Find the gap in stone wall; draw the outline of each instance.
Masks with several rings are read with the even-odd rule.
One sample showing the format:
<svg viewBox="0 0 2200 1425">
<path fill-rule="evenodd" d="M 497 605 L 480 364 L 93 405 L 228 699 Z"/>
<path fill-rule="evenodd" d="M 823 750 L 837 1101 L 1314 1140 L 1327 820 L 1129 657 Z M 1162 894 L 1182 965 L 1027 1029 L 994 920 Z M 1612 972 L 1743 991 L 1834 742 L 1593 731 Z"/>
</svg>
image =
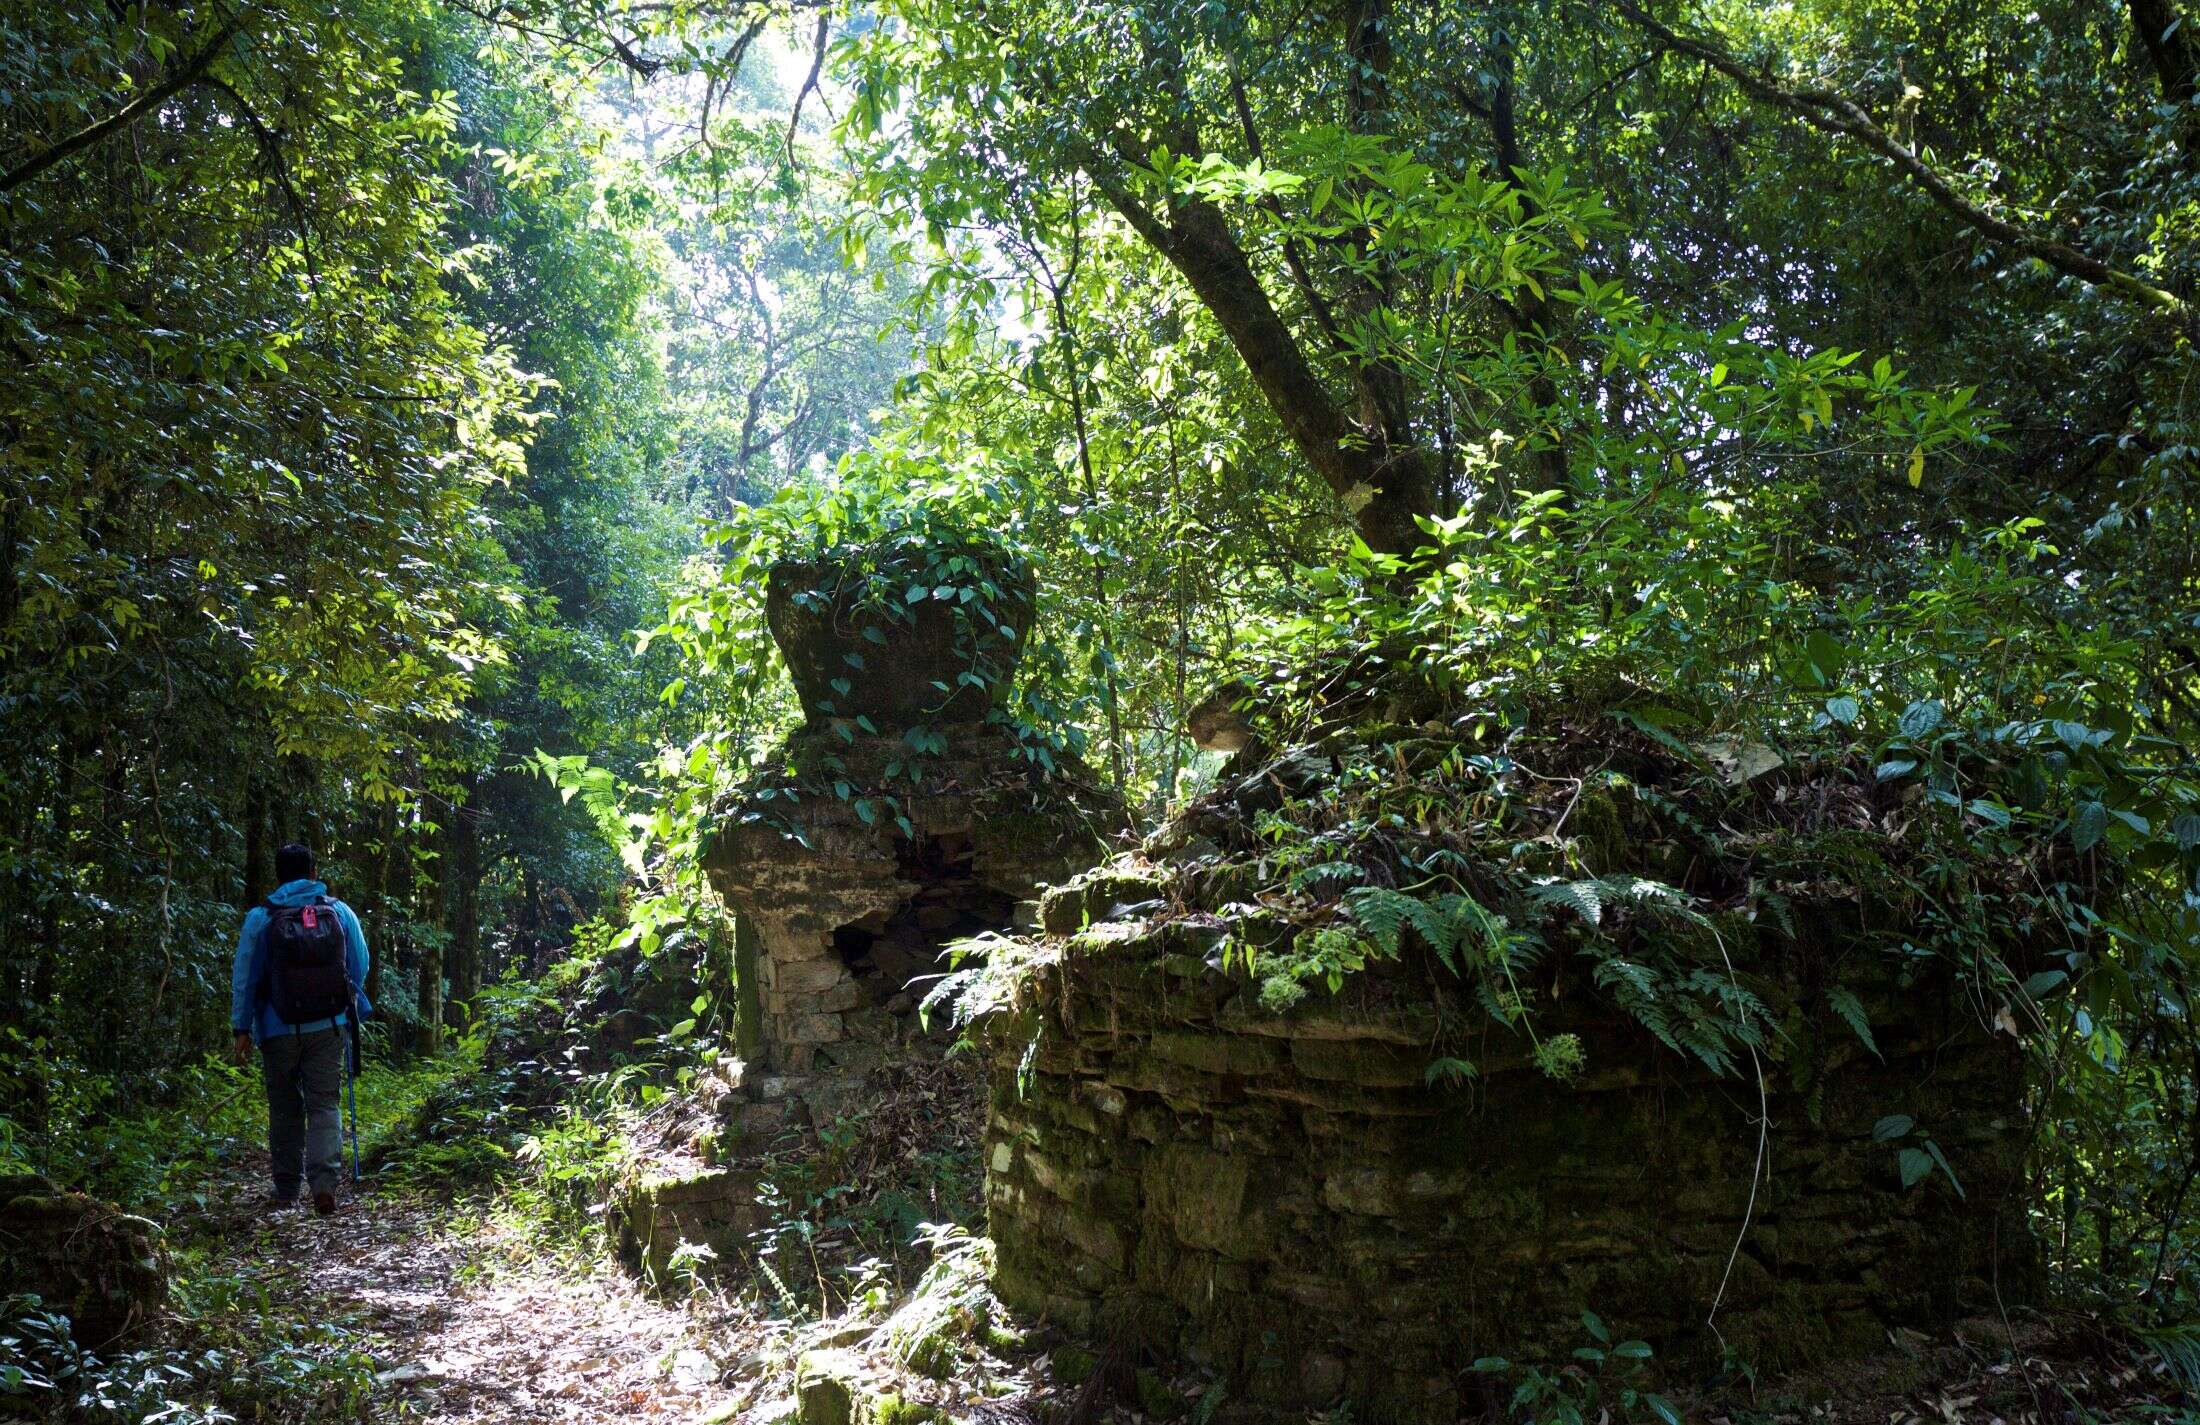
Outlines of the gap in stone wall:
<svg viewBox="0 0 2200 1425">
<path fill-rule="evenodd" d="M 967 835 L 945 834 L 900 840 L 896 845 L 896 874 L 918 889 L 894 911 L 873 914 L 834 929 L 831 936 L 834 953 L 862 989 L 866 1006 L 911 1018 L 933 979 L 947 970 L 940 956 L 950 943 L 985 931 L 1009 929 L 1014 913 L 1014 899 L 985 884 L 976 874 L 973 847 Z"/>
</svg>

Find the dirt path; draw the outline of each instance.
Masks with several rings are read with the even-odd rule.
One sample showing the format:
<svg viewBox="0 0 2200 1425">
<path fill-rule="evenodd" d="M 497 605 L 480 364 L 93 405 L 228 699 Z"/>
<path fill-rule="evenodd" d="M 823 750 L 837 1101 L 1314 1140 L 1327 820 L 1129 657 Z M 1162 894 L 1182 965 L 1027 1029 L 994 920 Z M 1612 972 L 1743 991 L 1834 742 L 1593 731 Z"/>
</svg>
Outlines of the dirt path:
<svg viewBox="0 0 2200 1425">
<path fill-rule="evenodd" d="M 687 1314 L 652 1299 L 611 1264 L 569 1269 L 530 1254 L 513 1233 L 423 1196 L 371 1191 L 356 1197 L 347 1192 L 336 1217 L 321 1221 L 308 1210 L 268 1211 L 258 1203 L 260 1187 L 242 1185 L 226 1206 L 245 1265 L 315 1303 L 319 1318 L 361 1332 L 379 1367 L 372 1417 L 472 1425 L 629 1420 L 698 1421 L 729 1416 L 743 1395 L 720 1386 L 724 1373 Z"/>
</svg>

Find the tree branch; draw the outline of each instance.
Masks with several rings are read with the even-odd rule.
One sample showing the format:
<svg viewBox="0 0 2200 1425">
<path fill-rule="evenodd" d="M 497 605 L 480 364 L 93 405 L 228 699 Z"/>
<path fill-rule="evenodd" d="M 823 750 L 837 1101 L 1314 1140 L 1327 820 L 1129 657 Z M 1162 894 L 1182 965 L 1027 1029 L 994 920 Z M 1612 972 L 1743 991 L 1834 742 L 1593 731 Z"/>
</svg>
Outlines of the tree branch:
<svg viewBox="0 0 2200 1425">
<path fill-rule="evenodd" d="M 2127 8 L 2134 29 L 2152 61 L 2163 100 L 2173 104 L 2189 104 L 2200 89 L 2200 44 L 2196 44 L 2172 0 L 2127 0 Z"/>
<path fill-rule="evenodd" d="M 826 57 L 829 36 L 830 8 L 820 8 L 813 40 L 812 61 L 804 81 L 793 102 L 785 140 L 787 164 L 791 167 L 795 160 L 795 146 L 804 102 L 811 93 L 816 91 Z"/>
<path fill-rule="evenodd" d="M 202 86 L 212 88 L 228 98 L 253 134 L 293 215 L 310 276 L 319 281 L 318 265 L 313 252 L 311 228 L 305 207 L 293 184 L 279 140 L 240 93 L 228 82 L 213 74 L 203 74 L 195 81 Z"/>
<path fill-rule="evenodd" d="M 1613 0 L 1619 13 L 1672 49 L 1698 59 L 1733 80 L 1748 96 L 1793 114 L 1814 127 L 1853 138 L 1889 161 L 1939 206 L 1987 238 L 2173 323 L 2189 339 L 2200 343 L 2200 311 L 2184 299 L 2064 243 L 2021 229 L 1970 201 L 1914 150 L 1879 127 L 1859 105 L 1837 92 L 1820 89 L 1787 89 L 1748 67 L 1718 46 L 1678 34 L 1627 0 Z"/>
<path fill-rule="evenodd" d="M 1083 163 L 1096 186 L 1139 235 L 1176 269 L 1220 326 L 1295 446 L 1354 515 L 1369 545 L 1382 552 L 1409 554 L 1424 540 L 1414 516 L 1435 514 L 1433 491 L 1419 450 L 1410 446 L 1379 448 L 1384 433 L 1359 430 L 1325 387 L 1285 321 L 1276 310 L 1221 213 L 1204 200 L 1186 195 L 1172 198 L 1170 221 L 1140 203 L 1098 155 L 1088 155 Z"/>
<path fill-rule="evenodd" d="M 205 76 L 210 66 L 258 7 L 248 3 L 222 25 L 212 38 L 179 69 L 105 119 L 94 122 L 0 176 L 0 193 L 9 191 L 77 153 L 99 143 Z"/>
<path fill-rule="evenodd" d="M 1295 236 L 1286 235 L 1282 240 L 1282 249 L 1291 275 L 1334 353 L 1342 354 L 1345 349 L 1330 307 L 1313 282 L 1303 246 Z M 1231 75 L 1231 92 L 1240 126 L 1251 158 L 1266 164 L 1264 152 L 1242 77 L 1233 67 Z M 1281 223 L 1285 216 L 1280 200 L 1270 193 L 1262 200 L 1262 206 Z"/>
</svg>

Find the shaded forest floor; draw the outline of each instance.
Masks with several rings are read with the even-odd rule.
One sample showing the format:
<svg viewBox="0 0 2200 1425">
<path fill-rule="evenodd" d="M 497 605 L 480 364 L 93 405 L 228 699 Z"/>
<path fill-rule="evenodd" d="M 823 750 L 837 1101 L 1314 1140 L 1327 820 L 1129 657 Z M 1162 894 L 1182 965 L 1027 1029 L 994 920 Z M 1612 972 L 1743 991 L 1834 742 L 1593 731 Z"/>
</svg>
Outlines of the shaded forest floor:
<svg viewBox="0 0 2200 1425">
<path fill-rule="evenodd" d="M 416 1421 L 452 1425 L 519 1425 L 630 1420 L 705 1425 L 845 1425 L 949 1420 L 1001 1425 L 1135 1425 L 1145 1421 L 1298 1421 L 1374 1425 L 1346 1410 L 1282 1416 L 1232 1399 L 1208 1377 L 1106 1353 L 1004 1316 L 984 1296 L 967 1127 L 952 1085 L 913 1080 L 838 1129 L 834 1153 L 792 1148 L 794 1171 L 811 1175 L 773 1230 L 800 1236 L 816 1290 L 774 1277 L 765 1258 L 719 1261 L 713 1286 L 654 1292 L 617 1261 L 602 1227 L 601 1191 L 578 1180 L 557 1183 L 521 1148 L 543 1124 L 541 1061 L 503 1059 L 498 1070 L 450 1060 L 360 1080 L 368 1180 L 326 1221 L 303 1209 L 268 1210 L 256 1093 L 224 1089 L 217 1111 L 197 1116 L 189 1172 L 168 1174 L 165 1223 L 178 1270 L 168 1321 L 42 1393 L 11 1393 L 0 1369 L 0 1421 Z M 1904 1332 L 1878 1357 L 1701 1395 L 1668 1385 L 1686 1420 L 1714 1425 L 2200 1425 L 2160 1360 L 2077 1314 L 2018 1313 L 1934 1338 Z M 1472 1383 L 1481 1422 L 1627 1424 L 1650 1419 L 1594 1400 L 1559 1366 L 1565 1398 L 1518 1405 L 1519 1371 Z M 912 1335 L 952 1336 L 946 1368 L 910 1369 Z M 932 1248 L 909 1240 L 913 1207 L 960 1218 L 961 1233 L 931 1232 Z M 946 1174 L 958 1189 L 911 1205 L 912 1180 Z M 178 1144 L 177 1117 L 160 1136 Z"/>
<path fill-rule="evenodd" d="M 906 1299 L 852 1304 L 838 1317 L 778 1318 L 761 1296 L 726 1290 L 669 1295 L 648 1290 L 583 1225 L 515 1217 L 493 1184 L 462 1200 L 419 1185 L 346 1192 L 339 1216 L 324 1222 L 305 1210 L 267 1211 L 255 1150 L 224 1183 L 200 1223 L 207 1238 L 267 1288 L 330 1327 L 353 1334 L 372 1362 L 371 1384 L 357 1404 L 359 1418 L 476 1425 L 627 1420 L 762 1424 L 839 1418 L 803 1401 L 799 1365 L 811 1351 L 834 1357 L 857 1387 L 854 1419 L 866 1420 L 865 1401 L 933 1402 L 943 1418 L 999 1422 L 1289 1418 L 1349 1425 L 1349 1411 L 1278 1417 L 1232 1404 L 1198 1377 L 1124 1371 L 1114 1390 L 1084 1389 L 1091 1356 L 1040 1334 L 1017 1350 L 975 1352 L 949 1380 L 927 1380 L 899 1366 L 880 1329 L 886 1313 Z M 1714 1425 L 2044 1425 L 2200 1421 L 2158 1362 L 2128 1350 L 2081 1317 L 2025 1315 L 2009 1324 L 1977 1320 L 1940 1339 L 1904 1332 L 1882 1356 L 1693 1398 L 1678 1392 L 1687 1419 Z M 1516 1380 L 1492 1380 L 1483 1420 L 1547 1418 L 1506 1410 Z M 1607 1406 L 1587 1417 L 1614 1423 L 1632 1418 Z M 1066 1372 L 1061 1362 L 1083 1356 L 1085 1368 Z M 386 1166 L 403 1176 L 402 1147 Z"/>
</svg>

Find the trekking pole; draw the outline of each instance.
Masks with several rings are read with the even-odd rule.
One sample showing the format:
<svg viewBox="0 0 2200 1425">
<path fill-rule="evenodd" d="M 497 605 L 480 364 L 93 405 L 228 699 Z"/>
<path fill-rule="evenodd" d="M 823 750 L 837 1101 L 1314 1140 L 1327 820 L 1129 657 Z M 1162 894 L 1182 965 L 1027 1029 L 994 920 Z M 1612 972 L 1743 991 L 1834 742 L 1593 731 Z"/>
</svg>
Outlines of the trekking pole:
<svg viewBox="0 0 2200 1425">
<path fill-rule="evenodd" d="M 347 1088 L 347 1101 L 349 1114 L 352 1155 L 352 1183 L 356 1191 L 360 1178 L 356 1115 L 356 1082 L 359 1060 L 359 1041 L 356 1015 L 348 1017 L 349 1041 Z"/>
</svg>

